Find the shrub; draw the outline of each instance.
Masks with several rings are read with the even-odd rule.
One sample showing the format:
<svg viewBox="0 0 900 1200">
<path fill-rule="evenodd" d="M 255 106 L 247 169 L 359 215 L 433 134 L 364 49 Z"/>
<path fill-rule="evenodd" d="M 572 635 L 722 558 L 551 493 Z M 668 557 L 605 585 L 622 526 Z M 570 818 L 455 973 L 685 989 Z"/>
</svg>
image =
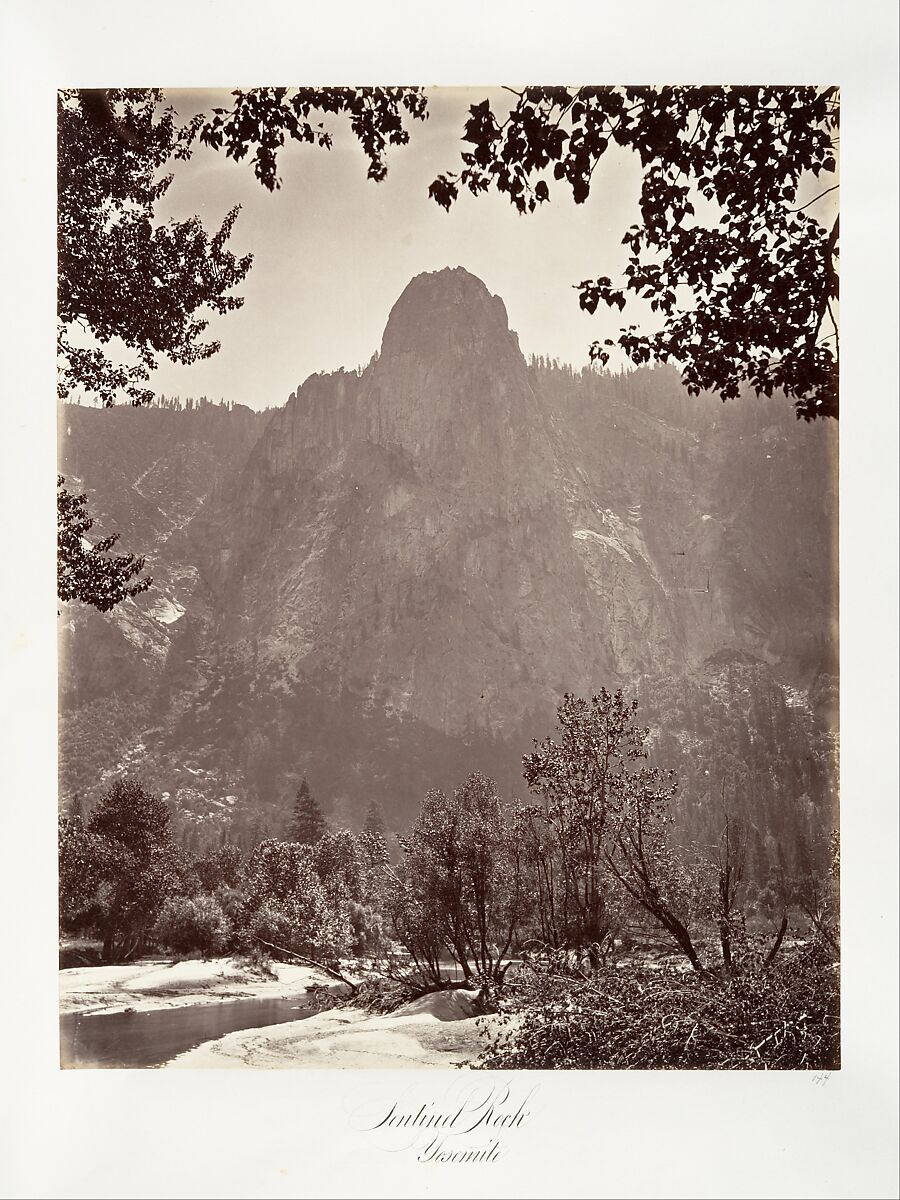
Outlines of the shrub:
<svg viewBox="0 0 900 1200">
<path fill-rule="evenodd" d="M 350 936 L 345 900 L 338 889 L 322 883 L 313 866 L 313 852 L 310 846 L 271 839 L 262 843 L 254 850 L 243 873 L 242 882 L 245 898 L 238 938 L 242 945 L 250 945 L 259 938 L 283 950 L 314 958 L 335 959 L 347 951 Z"/>
<path fill-rule="evenodd" d="M 202 894 L 195 897 L 170 897 L 165 902 L 153 930 L 154 936 L 160 945 L 180 954 L 198 951 L 206 955 L 213 955 L 221 952 L 225 945 L 229 930 L 228 921 L 218 901 L 212 896 Z"/>
<path fill-rule="evenodd" d="M 265 979 L 277 980 L 277 975 L 272 965 L 272 959 L 269 953 L 259 944 L 254 944 L 248 949 L 239 955 L 237 961 L 241 962 L 244 966 L 256 972 Z"/>
<path fill-rule="evenodd" d="M 387 942 L 383 916 L 370 906 L 350 899 L 347 908 L 351 932 L 350 949 L 355 956 L 374 955 L 379 954 L 386 948 Z"/>
<path fill-rule="evenodd" d="M 680 972 L 667 967 L 657 971 L 613 967 L 601 969 L 585 980 L 563 976 L 546 967 L 526 968 L 526 973 L 500 1002 L 500 1020 L 476 1065 L 484 1069 L 835 1069 L 839 1058 L 839 996 L 837 967 L 819 947 L 799 951 L 756 973 L 730 976 Z"/>
<path fill-rule="evenodd" d="M 356 1007 L 361 1007 L 373 1012 L 386 1013 L 393 1011 L 419 994 L 407 981 L 376 976 L 363 979 L 347 1002 Z"/>
</svg>

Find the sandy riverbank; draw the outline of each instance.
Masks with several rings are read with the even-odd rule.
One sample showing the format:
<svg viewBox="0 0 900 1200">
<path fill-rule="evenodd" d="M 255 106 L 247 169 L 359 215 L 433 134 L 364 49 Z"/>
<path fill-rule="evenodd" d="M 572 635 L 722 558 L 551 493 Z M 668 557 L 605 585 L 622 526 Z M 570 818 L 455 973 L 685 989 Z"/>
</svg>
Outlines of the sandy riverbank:
<svg viewBox="0 0 900 1200">
<path fill-rule="evenodd" d="M 229 958 L 175 962 L 164 959 L 147 959 L 125 965 L 78 967 L 59 971 L 60 1012 L 110 1013 L 131 1009 L 138 1011 L 213 1003 L 234 999 L 276 999 L 302 996 L 313 986 L 325 987 L 340 993 L 344 987 L 314 969 L 303 966 L 272 963 L 273 978 L 268 978 L 257 970 Z"/>
<path fill-rule="evenodd" d="M 194 1048 L 167 1064 L 169 1068 L 305 1068 L 342 1069 L 450 1068 L 465 1066 L 477 1057 L 482 1045 L 483 1021 L 475 1016 L 473 993 L 454 991 L 429 995 L 405 1005 L 391 1014 L 376 1014 L 349 1007 L 331 1009 L 304 1020 L 260 1029 L 238 1031 Z"/>
</svg>

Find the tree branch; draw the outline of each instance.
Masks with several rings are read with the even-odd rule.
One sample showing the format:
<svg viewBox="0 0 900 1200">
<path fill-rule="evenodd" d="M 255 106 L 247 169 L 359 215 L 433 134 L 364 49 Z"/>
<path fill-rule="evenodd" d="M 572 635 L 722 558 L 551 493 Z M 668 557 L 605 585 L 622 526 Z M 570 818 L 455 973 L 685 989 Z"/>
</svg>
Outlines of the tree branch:
<svg viewBox="0 0 900 1200">
<path fill-rule="evenodd" d="M 831 265 L 839 235 L 839 217 L 837 217 L 830 233 L 825 253 L 825 276 L 815 322 L 808 339 L 808 345 L 814 346 L 829 303 L 829 289 L 832 279 L 836 279 L 836 273 Z"/>
<path fill-rule="evenodd" d="M 256 941 L 270 949 L 293 958 L 302 964 L 315 968 L 332 978 L 350 987 L 352 995 L 356 993 L 360 985 L 349 980 L 338 971 L 323 964 L 292 951 L 269 942 L 257 936 Z"/>
<path fill-rule="evenodd" d="M 787 210 L 788 213 L 797 213 L 802 211 L 833 191 L 838 189 L 841 185 L 835 184 L 830 187 L 819 194 L 805 204 L 796 208 Z"/>
</svg>

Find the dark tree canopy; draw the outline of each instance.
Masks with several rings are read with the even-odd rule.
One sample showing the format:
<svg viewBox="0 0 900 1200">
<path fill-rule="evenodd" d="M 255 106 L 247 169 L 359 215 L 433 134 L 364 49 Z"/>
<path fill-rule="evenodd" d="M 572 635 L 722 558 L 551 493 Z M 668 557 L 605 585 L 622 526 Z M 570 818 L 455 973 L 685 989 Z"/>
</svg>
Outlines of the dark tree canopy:
<svg viewBox="0 0 900 1200">
<path fill-rule="evenodd" d="M 333 136 L 317 118 L 326 115 L 343 115 L 349 119 L 350 127 L 369 162 L 367 177 L 376 181 L 384 180 L 388 171 L 383 154 L 389 145 L 403 145 L 409 142 L 409 133 L 404 124 L 404 118 L 422 121 L 427 118 L 427 101 L 420 88 L 405 87 L 321 88 L 261 87 L 247 90 L 233 90 L 231 109 L 214 108 L 210 117 L 200 113 L 186 129 L 186 144 L 190 145 L 196 137 L 204 144 L 216 150 L 224 148 L 228 157 L 241 161 L 253 148 L 252 161 L 256 178 L 270 191 L 281 186 L 277 170 L 277 154 L 287 138 L 330 150 Z"/>
<path fill-rule="evenodd" d="M 140 578 L 145 562 L 144 558 L 130 554 L 115 556 L 108 553 L 119 538 L 116 533 L 91 545 L 87 535 L 94 523 L 87 510 L 87 496 L 70 493 L 64 486 L 65 480 L 59 475 L 57 497 L 58 531 L 57 568 L 58 598 L 62 601 L 78 600 L 106 613 L 122 601 L 146 590 L 153 581 L 148 575 Z"/>
<path fill-rule="evenodd" d="M 749 87 L 527 87 L 501 121 L 486 100 L 470 108 L 460 172 L 440 174 L 428 191 L 447 210 L 464 187 L 477 196 L 496 186 L 524 214 L 549 200 L 552 183 L 566 181 L 577 204 L 588 199 L 597 165 L 612 145 L 638 154 L 642 169 L 641 222 L 624 232 L 629 254 L 622 280 L 603 275 L 577 283 L 582 308 L 593 313 L 601 303 L 624 310 L 627 296 L 642 297 L 663 319 L 662 329 L 644 334 L 633 324 L 590 349 L 602 364 L 615 344 L 636 364 L 670 361 L 680 366 L 687 390 L 736 398 L 745 382 L 767 396 L 780 389 L 794 401 L 797 415 L 809 420 L 838 413 L 838 330 L 833 306 L 838 296 L 838 222 L 825 229 L 798 201 L 798 188 L 807 178 L 824 176 L 821 195 L 836 188 L 839 101 L 837 88 Z M 379 182 L 386 174 L 385 149 L 409 142 L 408 122 L 427 119 L 427 100 L 421 88 L 261 88 L 233 91 L 231 108 L 216 108 L 179 128 L 160 91 L 62 91 L 59 102 L 60 395 L 80 386 L 110 403 L 122 392 L 139 404 L 153 395 L 144 385 L 159 353 L 183 364 L 214 354 L 219 344 L 199 342 L 207 323 L 195 314 L 204 306 L 222 314 L 243 303 L 229 292 L 244 279 L 252 258 L 236 259 L 224 249 L 238 210 L 209 238 L 198 218 L 156 227 L 152 210 L 172 180 L 158 175 L 169 158 L 188 158 L 197 141 L 240 161 L 250 153 L 255 175 L 269 191 L 279 186 L 277 155 L 288 139 L 329 149 L 333 138 L 321 117 L 344 116 L 368 160 L 368 177 Z M 100 348 L 74 346 L 68 332 L 78 323 L 103 344 L 116 337 L 139 356 L 135 366 L 116 365 Z"/>
<path fill-rule="evenodd" d="M 96 395 L 109 406 L 123 393 L 136 405 L 151 401 L 154 392 L 145 386 L 160 354 L 182 365 L 212 356 L 220 347 L 217 341 L 201 341 L 208 322 L 197 314 L 204 308 L 223 314 L 241 307 L 243 300 L 229 293 L 244 280 L 253 257 L 237 258 L 225 248 L 239 209 L 231 209 L 217 232 L 209 236 L 197 215 L 181 222 L 154 223 L 155 206 L 168 189 L 173 176 L 160 174 L 169 159 L 188 154 L 185 131 L 177 128 L 174 110 L 162 107 L 163 93 L 153 90 L 67 91 L 58 96 L 58 392 L 63 400 L 77 387 Z M 137 361 L 129 367 L 100 348 L 118 338 Z M 79 345 L 72 335 L 76 327 L 92 336 L 93 344 Z"/>
<path fill-rule="evenodd" d="M 640 224 L 629 227 L 622 240 L 629 253 L 622 280 L 603 275 L 577 283 L 582 308 L 593 313 L 600 303 L 623 310 L 628 295 L 643 297 L 663 319 L 662 329 L 648 335 L 632 325 L 591 348 L 591 357 L 605 364 L 615 344 L 636 364 L 670 361 L 680 366 L 688 392 L 715 391 L 723 400 L 737 397 L 743 383 L 768 396 L 778 389 L 794 400 L 797 415 L 807 420 L 838 414 L 838 332 L 833 306 L 838 297 L 838 221 L 824 228 L 798 200 L 799 184 L 810 176 L 824 176 L 817 199 L 835 187 L 839 110 L 838 89 L 805 87 L 583 87 L 579 89 L 527 87 L 506 116 L 496 116 L 488 100 L 472 106 L 463 134 L 462 170 L 440 175 L 429 187 L 431 197 L 448 211 L 463 187 L 476 196 L 496 187 L 523 214 L 549 200 L 552 181 L 567 183 L 578 205 L 588 198 L 598 164 L 612 145 L 634 152 L 641 162 Z"/>
<path fill-rule="evenodd" d="M 328 829 L 316 798 L 312 794 L 304 777 L 296 794 L 292 832 L 293 841 L 310 845 L 315 845 Z"/>
<path fill-rule="evenodd" d="M 120 844 L 124 850 L 142 859 L 148 857 L 157 847 L 170 841 L 170 816 L 167 806 L 159 797 L 146 790 L 140 782 L 130 779 L 117 779 L 106 794 L 98 801 L 87 825 L 88 831 Z"/>
<path fill-rule="evenodd" d="M 136 779 L 118 779 L 98 802 L 85 826 L 80 818 L 64 818 L 60 825 L 60 893 L 62 926 L 71 930 L 94 929 L 103 937 L 103 962 L 125 961 L 140 950 L 166 897 L 183 891 L 188 884 L 188 867 L 171 839 L 169 809 L 161 799 L 147 791 Z"/>
<path fill-rule="evenodd" d="M 58 396 L 64 401 L 77 390 L 97 396 L 108 407 L 124 396 L 137 406 L 151 402 L 154 394 L 147 384 L 160 356 L 182 365 L 208 358 L 219 350 L 219 341 L 202 339 L 208 324 L 201 310 L 222 314 L 241 308 L 244 300 L 232 293 L 249 272 L 253 256 L 235 257 L 226 247 L 239 210 L 233 207 L 216 233 L 208 234 L 199 217 L 157 224 L 154 210 L 174 178 L 162 172 L 172 160 L 189 158 L 197 140 L 240 161 L 252 147 L 255 176 L 270 190 L 278 186 L 277 152 L 286 137 L 330 149 L 332 136 L 315 118 L 334 113 L 345 116 L 369 161 L 368 176 L 379 182 L 385 175 L 384 149 L 410 140 L 403 118 L 426 119 L 426 98 L 415 88 L 256 89 L 232 92 L 232 109 L 217 109 L 182 126 L 158 89 L 69 89 L 58 94 Z M 59 492 L 59 599 L 81 599 L 104 611 L 151 585 L 149 579 L 130 584 L 143 567 L 141 558 L 104 558 L 114 539 L 86 549 L 82 535 L 90 526 L 81 499 Z M 118 347 L 107 351 L 110 342 L 120 344 L 132 361 L 129 366 Z"/>
</svg>

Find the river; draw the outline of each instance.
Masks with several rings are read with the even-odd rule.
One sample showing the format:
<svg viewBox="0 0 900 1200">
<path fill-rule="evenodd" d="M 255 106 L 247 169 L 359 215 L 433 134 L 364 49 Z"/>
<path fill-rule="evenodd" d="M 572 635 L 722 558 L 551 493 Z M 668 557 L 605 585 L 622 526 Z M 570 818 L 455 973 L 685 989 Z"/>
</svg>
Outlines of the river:
<svg viewBox="0 0 900 1200">
<path fill-rule="evenodd" d="M 185 1051 L 235 1030 L 249 1029 L 304 1019 L 321 1010 L 323 1005 L 319 1000 L 292 997 L 276 999 L 245 999 L 151 1010 L 105 1014 L 69 1013 L 60 1015 L 60 1059 L 62 1068 L 135 1068 L 158 1067 Z"/>
</svg>

